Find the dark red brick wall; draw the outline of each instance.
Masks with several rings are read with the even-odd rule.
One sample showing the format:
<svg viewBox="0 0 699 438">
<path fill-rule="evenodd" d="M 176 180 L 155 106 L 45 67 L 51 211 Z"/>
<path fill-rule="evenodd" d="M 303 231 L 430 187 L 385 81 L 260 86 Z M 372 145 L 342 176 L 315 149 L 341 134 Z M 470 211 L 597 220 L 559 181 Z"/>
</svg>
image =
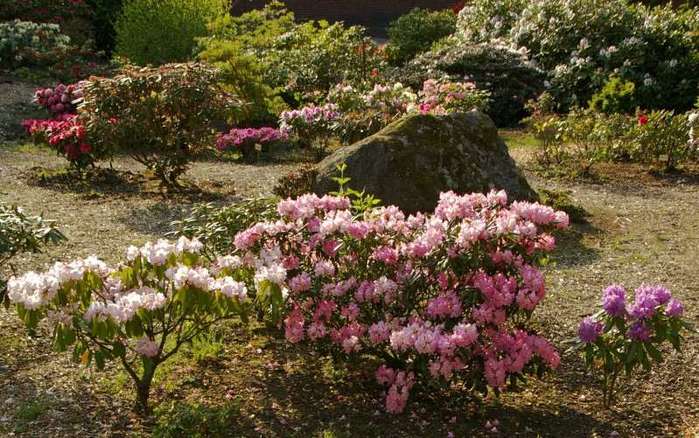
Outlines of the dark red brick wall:
<svg viewBox="0 0 699 438">
<path fill-rule="evenodd" d="M 435 10 L 451 8 L 459 2 L 455 0 L 286 0 L 285 2 L 288 8 L 295 13 L 297 20 L 320 19 L 325 19 L 331 22 L 338 21 L 343 21 L 347 24 L 354 25 L 362 25 L 368 28 L 372 33 L 380 35 L 385 33 L 384 28 L 392 20 L 416 7 Z M 233 13 L 238 14 L 254 9 L 263 7 L 267 0 L 234 0 L 233 5 Z"/>
</svg>

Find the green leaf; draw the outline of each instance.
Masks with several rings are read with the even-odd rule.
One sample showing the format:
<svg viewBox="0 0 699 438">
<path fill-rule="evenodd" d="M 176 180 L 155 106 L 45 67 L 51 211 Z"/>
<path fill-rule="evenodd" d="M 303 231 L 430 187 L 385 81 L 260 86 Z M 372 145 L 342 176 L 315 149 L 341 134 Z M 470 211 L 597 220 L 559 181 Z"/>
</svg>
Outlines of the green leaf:
<svg viewBox="0 0 699 438">
<path fill-rule="evenodd" d="M 105 365 L 105 355 L 103 351 L 99 350 L 94 353 L 94 355 L 95 363 L 98 370 L 103 370 Z"/>
<path fill-rule="evenodd" d="M 270 301 L 271 305 L 271 320 L 272 324 L 276 325 L 280 321 L 283 304 L 283 300 L 284 301 L 280 286 L 274 283 L 271 289 Z"/>
<path fill-rule="evenodd" d="M 114 356 L 117 357 L 121 357 L 125 355 L 126 351 L 125 347 L 121 342 L 115 341 L 112 345 L 113 349 L 112 351 Z"/>
<path fill-rule="evenodd" d="M 127 335 L 128 336 L 133 338 L 142 336 L 144 331 L 142 326 L 141 319 L 138 315 L 134 315 L 134 317 L 126 322 L 124 327 Z"/>
<path fill-rule="evenodd" d="M 644 345 L 645 349 L 650 357 L 655 361 L 658 362 L 662 362 L 663 360 L 662 354 L 655 346 L 650 343 L 645 343 Z"/>
</svg>

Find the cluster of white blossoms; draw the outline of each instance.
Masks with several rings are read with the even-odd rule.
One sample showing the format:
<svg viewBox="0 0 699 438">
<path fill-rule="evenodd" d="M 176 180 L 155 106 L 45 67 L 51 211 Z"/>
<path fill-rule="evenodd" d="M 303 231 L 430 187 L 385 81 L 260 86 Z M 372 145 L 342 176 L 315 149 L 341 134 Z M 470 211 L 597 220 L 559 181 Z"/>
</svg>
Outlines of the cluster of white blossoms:
<svg viewBox="0 0 699 438">
<path fill-rule="evenodd" d="M 58 290 L 59 286 L 58 279 L 52 275 L 45 273 L 29 272 L 18 278 L 13 277 L 9 281 L 7 287 L 8 296 L 11 301 L 22 304 L 25 308 L 33 310 L 43 306 L 54 297 Z"/>
<path fill-rule="evenodd" d="M 209 291 L 214 289 L 215 280 L 206 268 L 196 267 L 190 267 L 183 265 L 179 265 L 176 267 L 170 268 L 165 272 L 165 276 L 173 282 L 174 289 L 180 289 L 188 285 L 205 291 Z"/>
<path fill-rule="evenodd" d="M 86 273 L 91 272 L 101 277 L 109 275 L 111 270 L 105 263 L 94 256 L 81 260 L 77 260 L 67 264 L 59 262 L 55 263 L 47 272 L 41 273 L 30 271 L 20 277 L 13 277 L 9 280 L 7 288 L 9 300 L 22 304 L 25 308 L 33 310 L 44 306 L 54 297 L 61 286 L 71 281 L 77 281 L 83 279 Z"/>
<path fill-rule="evenodd" d="M 694 148 L 696 152 L 699 152 L 699 111 L 689 113 L 688 117 L 689 135 L 689 141 L 690 147 Z"/>
<path fill-rule="evenodd" d="M 91 300 L 82 317 L 88 321 L 111 318 L 114 322 L 123 323 L 131 320 L 138 311 L 143 309 L 152 311 L 164 307 L 171 292 L 188 286 L 209 292 L 219 291 L 228 298 L 247 299 L 247 289 L 244 283 L 236 281 L 231 277 L 215 278 L 207 268 L 199 266 L 192 267 L 181 264 L 174 265 L 174 257 L 186 253 L 195 254 L 201 252 L 203 245 L 199 240 L 181 237 L 175 244 L 164 239 L 153 243 L 149 242 L 141 247 L 131 246 L 126 251 L 127 262 L 133 262 L 139 257 L 153 266 L 172 266 L 165 271 L 165 282 L 160 282 L 149 287 L 145 286 L 126 289 L 113 269 L 94 256 L 68 263 L 55 263 L 48 271 L 41 273 L 29 272 L 19 277 L 12 277 L 8 283 L 8 296 L 11 301 L 20 305 L 29 310 L 34 310 L 48 306 L 61 288 L 71 282 L 78 282 L 84 280 L 87 273 L 93 273 L 102 280 L 100 286 L 92 291 Z M 240 267 L 242 262 L 238 256 L 221 257 L 213 267 L 213 271 L 217 273 L 224 269 Z M 54 320 L 67 321 L 69 317 L 77 312 L 78 308 L 72 308 L 69 312 L 64 309 L 50 310 Z"/>
<path fill-rule="evenodd" d="M 264 248 L 260 252 L 259 257 L 254 260 L 255 272 L 254 282 L 256 286 L 265 281 L 269 281 L 274 284 L 283 285 L 287 277 L 287 269 L 283 266 L 281 249 L 277 246 Z"/>
<path fill-rule="evenodd" d="M 230 298 L 235 298 L 240 301 L 244 301 L 247 297 L 247 288 L 245 284 L 241 282 L 236 281 L 231 277 L 225 277 L 218 280 L 214 283 L 214 288 L 219 291 L 224 295 Z"/>
<path fill-rule="evenodd" d="M 123 323 L 129 321 L 140 309 L 155 310 L 163 307 L 166 302 L 166 298 L 164 294 L 148 287 L 144 287 L 137 289 L 133 289 L 124 293 L 125 294 L 116 297 L 112 300 L 100 300 L 92 301 L 84 315 L 84 320 L 91 321 L 95 318 L 111 318 L 116 322 Z"/>
<path fill-rule="evenodd" d="M 161 239 L 154 243 L 148 242 L 141 247 L 131 246 L 126 250 L 126 257 L 128 261 L 132 261 L 141 256 L 149 263 L 155 266 L 160 266 L 165 265 L 172 254 L 177 255 L 186 252 L 198 254 L 203 249 L 203 245 L 198 239 L 189 239 L 185 237 L 180 237 L 178 241 L 174 243 L 164 239 Z"/>
</svg>

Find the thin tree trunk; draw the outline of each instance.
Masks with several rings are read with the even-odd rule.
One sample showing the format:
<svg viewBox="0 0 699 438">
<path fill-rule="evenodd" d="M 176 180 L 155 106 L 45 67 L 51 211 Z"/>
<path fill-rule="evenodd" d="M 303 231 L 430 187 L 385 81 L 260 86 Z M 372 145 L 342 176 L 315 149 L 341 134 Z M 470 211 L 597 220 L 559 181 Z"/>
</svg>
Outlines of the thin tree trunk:
<svg viewBox="0 0 699 438">
<path fill-rule="evenodd" d="M 135 411 L 144 416 L 150 415 L 149 398 L 150 389 L 155 371 L 155 366 L 146 366 L 142 377 L 139 382 L 136 383 L 136 389 L 137 395 L 135 407 Z"/>
</svg>

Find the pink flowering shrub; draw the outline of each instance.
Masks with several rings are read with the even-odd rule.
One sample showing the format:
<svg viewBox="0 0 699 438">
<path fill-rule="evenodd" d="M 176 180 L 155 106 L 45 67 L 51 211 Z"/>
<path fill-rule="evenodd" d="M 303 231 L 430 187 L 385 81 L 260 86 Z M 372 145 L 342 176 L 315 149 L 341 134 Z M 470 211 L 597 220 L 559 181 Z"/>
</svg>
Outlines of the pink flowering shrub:
<svg viewBox="0 0 699 438">
<path fill-rule="evenodd" d="M 424 88 L 416 94 L 412 89 L 399 82 L 392 84 L 375 84 L 372 89 L 363 91 L 347 84 L 338 84 L 330 90 L 326 98 L 327 102 L 339 108 L 342 122 L 337 126 L 337 133 L 345 142 L 353 142 L 377 132 L 392 122 L 410 113 L 442 115 L 458 112 L 466 112 L 474 109 L 487 110 L 490 100 L 489 92 L 477 89 L 472 82 L 453 82 L 446 80 L 435 80 L 431 79 L 424 82 Z"/>
<path fill-rule="evenodd" d="M 293 343 L 304 341 L 328 348 L 348 358 L 369 354 L 384 362 L 375 374 L 378 382 L 387 387 L 386 409 L 394 414 L 404 409 L 413 385 L 430 381 L 446 385 L 458 381 L 480 391 L 500 391 L 527 375 L 558 367 L 560 357 L 550 342 L 527 329 L 526 322 L 546 294 L 543 275 L 535 266 L 540 257 L 554 248 L 554 238 L 545 230 L 568 227 L 568 215 L 537 203 L 515 202 L 508 206 L 505 191 L 486 194 L 458 195 L 452 192 L 442 194 L 434 213 L 406 216 L 396 207 L 370 208 L 358 214 L 347 197 L 306 195 L 278 203 L 279 220 L 256 224 L 235 236 L 235 244 L 248 265 L 255 268 L 255 283 L 264 290 L 285 297 L 284 329 L 286 338 Z"/>
<path fill-rule="evenodd" d="M 232 149 L 236 149 L 249 161 L 254 161 L 258 152 L 262 152 L 266 145 L 288 138 L 286 134 L 275 128 L 269 127 L 263 127 L 261 128 L 235 128 L 226 133 L 220 134 L 216 141 L 216 146 L 219 151 L 224 151 Z"/>
<path fill-rule="evenodd" d="M 29 119 L 22 121 L 22 125 L 35 143 L 42 143 L 47 145 L 69 161 L 74 168 L 81 169 L 94 164 L 96 160 L 103 157 L 105 153 L 97 153 L 87 138 L 86 128 L 76 115 L 77 109 L 77 102 L 82 96 L 81 83 L 68 85 L 60 84 L 53 88 L 40 88 L 35 91 L 34 102 L 45 108 L 51 115 L 52 119 Z"/>
<path fill-rule="evenodd" d="M 82 97 L 82 93 L 80 87 L 80 83 L 67 85 L 60 83 L 53 88 L 38 88 L 35 92 L 34 102 L 47 109 L 53 118 L 59 119 L 63 114 L 75 114 L 77 111 L 76 101 Z"/>
<path fill-rule="evenodd" d="M 29 119 L 22 122 L 23 126 L 35 143 L 43 143 L 47 145 L 69 161 L 71 166 L 79 170 L 94 164 L 96 160 L 104 156 L 104 151 L 96 151 L 87 139 L 86 130 L 77 115 L 73 114 L 63 113 L 55 119 Z"/>
<path fill-rule="evenodd" d="M 341 115 L 336 104 L 329 103 L 322 106 L 310 105 L 297 110 L 285 111 L 281 113 L 279 120 L 280 131 L 285 135 L 295 137 L 302 142 L 308 145 L 314 146 L 324 151 L 329 137 L 333 135 L 339 121 Z"/>
<path fill-rule="evenodd" d="M 424 114 L 433 114 L 437 115 L 448 114 L 456 112 L 465 112 L 477 109 L 485 112 L 488 108 L 490 97 L 489 91 L 478 90 L 473 82 L 453 82 L 449 80 L 441 79 L 442 80 L 428 79 L 423 83 L 423 88 L 419 93 L 420 98 L 417 110 Z"/>
<path fill-rule="evenodd" d="M 175 354 L 183 344 L 192 341 L 218 321 L 239 316 L 245 319 L 251 305 L 235 259 L 228 256 L 211 265 L 200 253 L 203 245 L 198 241 L 182 237 L 175 244 L 164 240 L 128 248 L 124 262 L 112 268 L 93 256 L 65 264 L 57 263 L 44 273 L 29 272 L 19 277 L 12 277 L 7 284 L 7 294 L 27 328 L 36 329 L 40 323 L 51 332 L 54 346 L 60 352 L 72 347 L 73 358 L 87 365 L 94 363 L 100 370 L 109 360 L 119 363 L 133 380 L 137 394 L 136 409 L 147 413 L 150 387 L 156 368 Z"/>
<path fill-rule="evenodd" d="M 682 331 L 693 330 L 689 323 L 682 319 L 684 308 L 681 302 L 672 296 L 671 292 L 663 286 L 642 285 L 634 291 L 633 303 L 627 303 L 627 292 L 622 285 L 610 285 L 604 290 L 602 298 L 602 310 L 582 320 L 578 329 L 579 343 L 576 348 L 583 353 L 587 367 L 602 372 L 603 402 L 605 406 L 611 405 L 619 388 L 618 378 L 623 374 L 630 375 L 639 368 L 650 372 L 653 363 L 660 363 L 663 359 L 661 348 L 667 341 L 676 351 L 681 351 Z"/>
<path fill-rule="evenodd" d="M 408 87 L 399 82 L 397 82 L 392 85 L 388 85 L 376 84 L 373 89 L 364 95 L 364 100 L 368 108 L 393 116 L 405 113 L 410 105 L 415 103 L 417 99 L 417 95 Z"/>
</svg>

